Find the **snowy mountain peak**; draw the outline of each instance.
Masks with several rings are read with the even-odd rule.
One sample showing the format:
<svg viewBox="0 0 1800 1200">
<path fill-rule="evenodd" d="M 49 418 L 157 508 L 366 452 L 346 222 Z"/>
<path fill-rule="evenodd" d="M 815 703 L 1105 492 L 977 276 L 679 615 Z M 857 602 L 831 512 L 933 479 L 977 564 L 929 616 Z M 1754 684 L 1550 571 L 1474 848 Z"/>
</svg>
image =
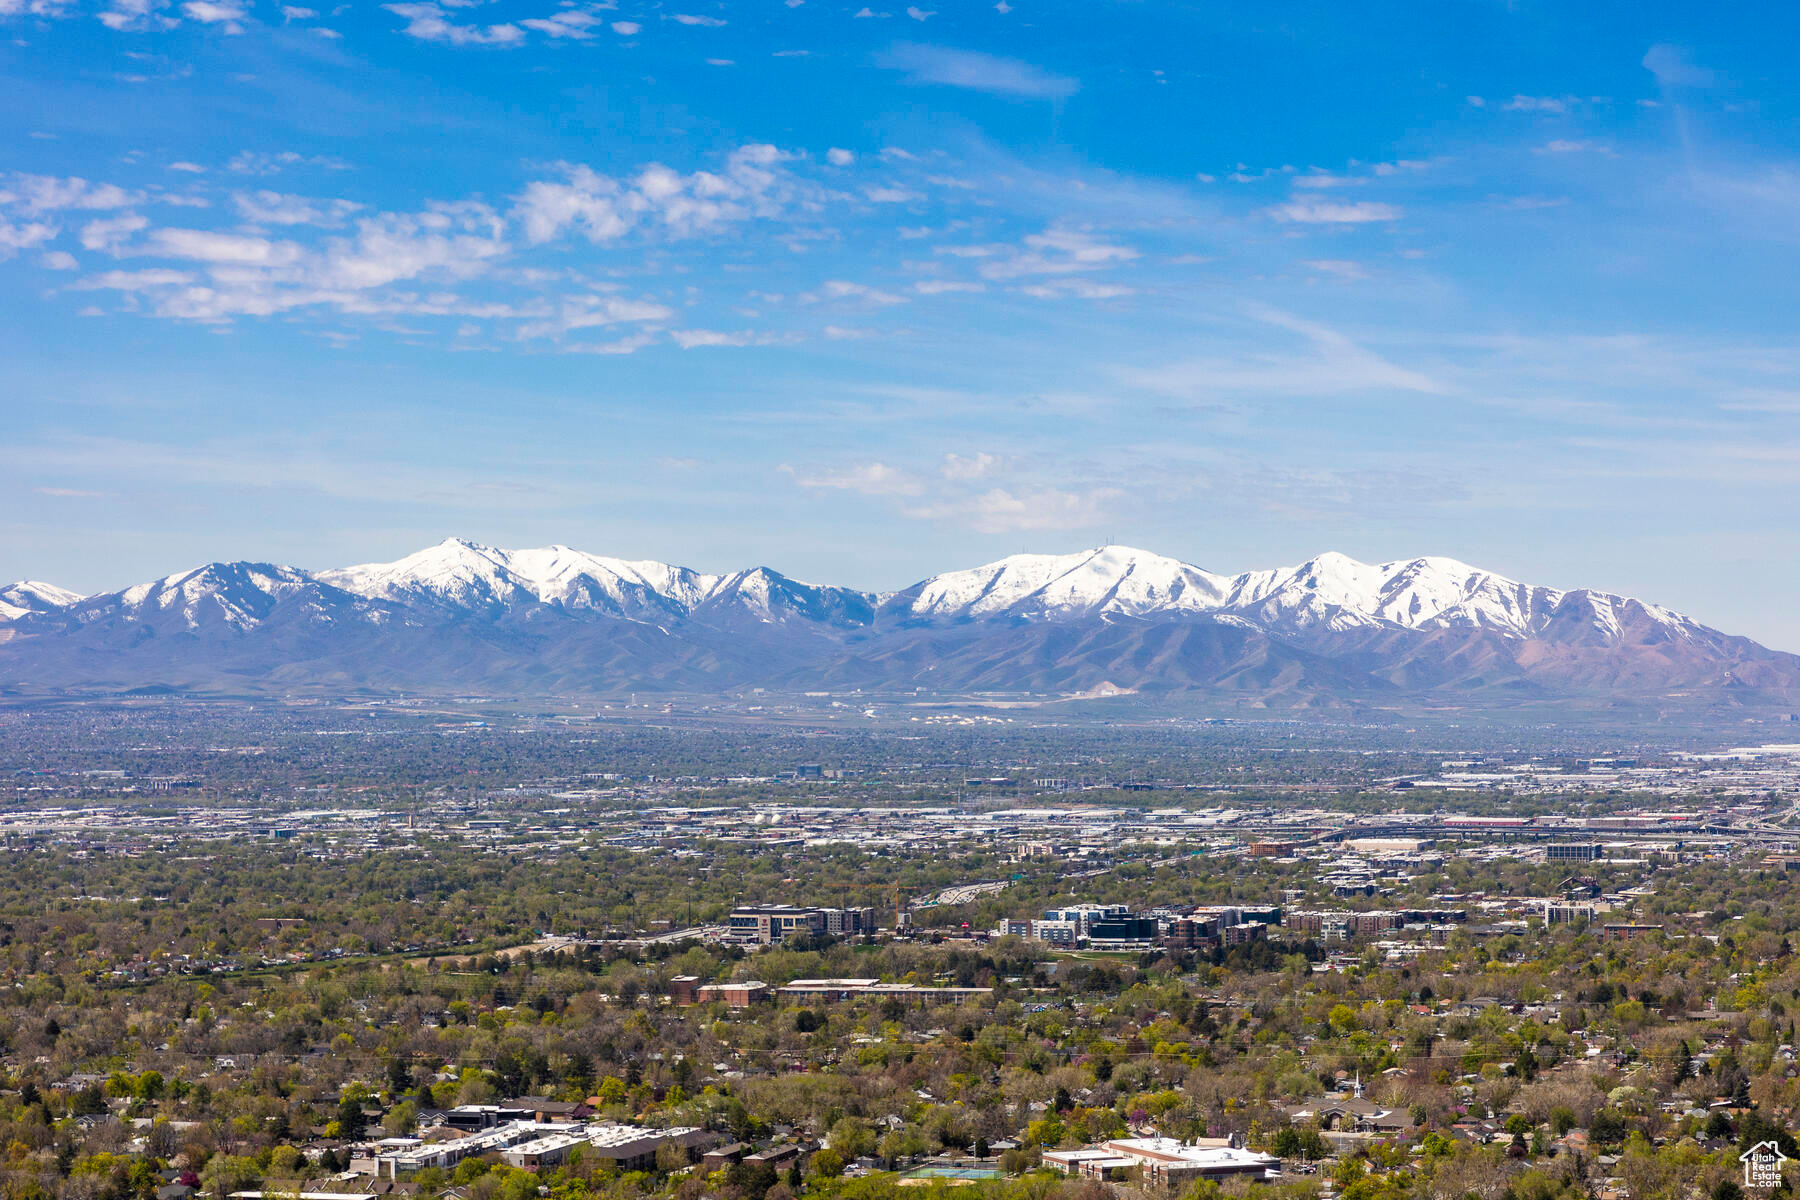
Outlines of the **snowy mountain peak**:
<svg viewBox="0 0 1800 1200">
<path fill-rule="evenodd" d="M 1109 545 L 1070 555 L 1019 554 L 976 568 L 932 577 L 895 597 L 912 615 L 924 617 L 983 616 L 1007 612 L 1021 616 L 1085 613 L 1139 615 L 1159 611 L 1199 611 L 1216 606 L 1225 580 L 1171 558 L 1130 547 Z"/>
<path fill-rule="evenodd" d="M 267 617 L 282 600 L 317 588 L 312 576 L 291 567 L 241 561 L 212 563 L 129 588 L 119 593 L 85 598 L 77 606 L 87 619 L 99 614 L 129 613 L 142 618 L 174 618 L 190 630 L 220 622 L 243 631 L 254 627 Z"/>
<path fill-rule="evenodd" d="M 686 611 L 703 598 L 715 580 L 687 569 L 655 561 L 630 561 L 591 555 L 560 544 L 534 549 L 507 551 L 460 538 L 453 538 L 390 563 L 376 563 L 320 572 L 317 578 L 353 594 L 369 598 L 484 611 L 502 611 L 522 605 L 548 605 L 569 611 L 592 610 L 627 616 L 662 616 Z"/>
<path fill-rule="evenodd" d="M 33 580 L 22 580 L 0 588 L 0 620 L 12 620 L 31 612 L 47 612 L 66 607 L 82 599 L 81 595 L 55 585 Z"/>
</svg>

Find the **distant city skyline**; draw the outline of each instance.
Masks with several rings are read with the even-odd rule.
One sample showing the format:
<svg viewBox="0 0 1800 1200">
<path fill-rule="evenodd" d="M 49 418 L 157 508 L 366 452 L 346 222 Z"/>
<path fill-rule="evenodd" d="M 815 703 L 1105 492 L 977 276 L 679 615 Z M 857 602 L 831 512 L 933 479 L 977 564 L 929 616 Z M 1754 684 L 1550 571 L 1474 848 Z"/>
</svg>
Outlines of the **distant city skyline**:
<svg viewBox="0 0 1800 1200">
<path fill-rule="evenodd" d="M 1006 2 L 939 9 L 790 0 L 406 3 L 329 10 L 245 0 L 0 0 L 0 61 L 12 118 L 0 138 L 1 474 L 0 583 L 27 577 L 91 593 L 239 557 L 316 569 L 397 558 L 453 534 L 508 549 L 552 544 L 719 571 L 764 564 L 791 576 L 880 591 L 1010 554 L 1127 543 L 1223 574 L 1293 564 L 1332 549 L 1371 563 L 1440 554 L 1535 584 L 1622 592 L 1785 650 L 1800 650 L 1800 363 L 1792 299 L 1800 249 L 1800 161 L 1788 58 L 1800 14 L 1654 4 L 1579 14 L 1536 4 L 1397 5 L 1373 14 L 1315 2 L 1281 8 Z"/>
</svg>

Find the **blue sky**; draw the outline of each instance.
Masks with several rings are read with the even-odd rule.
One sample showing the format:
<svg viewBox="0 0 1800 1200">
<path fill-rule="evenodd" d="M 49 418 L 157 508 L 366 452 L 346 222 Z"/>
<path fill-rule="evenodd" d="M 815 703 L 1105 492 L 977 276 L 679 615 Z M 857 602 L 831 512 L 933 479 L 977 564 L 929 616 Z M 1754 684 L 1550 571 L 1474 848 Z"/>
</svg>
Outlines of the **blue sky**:
<svg viewBox="0 0 1800 1200">
<path fill-rule="evenodd" d="M 311 8 L 256 0 L 0 0 L 0 304 L 1 477 L 0 574 L 98 591 L 213 559 L 247 557 L 318 567 L 396 556 L 454 533 L 509 547 L 553 543 L 716 570 L 761 562 L 800 577 L 882 589 L 1012 552 L 1130 542 L 1225 573 L 1339 550 L 1367 560 L 1446 553 L 1531 582 L 1622 590 L 1800 651 L 1800 370 L 1794 282 L 1800 262 L 1800 129 L 1792 64 L 1800 14 L 1783 6 L 1585 5 L 1437 0 L 1416 4 L 937 3 L 934 8 L 786 0 L 404 2 Z"/>
</svg>

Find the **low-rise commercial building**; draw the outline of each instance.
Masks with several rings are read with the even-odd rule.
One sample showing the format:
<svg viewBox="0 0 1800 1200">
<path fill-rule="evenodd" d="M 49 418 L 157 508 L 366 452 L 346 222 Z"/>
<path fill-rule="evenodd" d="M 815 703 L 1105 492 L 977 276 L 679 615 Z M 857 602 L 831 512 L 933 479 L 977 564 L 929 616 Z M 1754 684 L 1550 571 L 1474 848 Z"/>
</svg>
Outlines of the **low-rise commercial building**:
<svg viewBox="0 0 1800 1200">
<path fill-rule="evenodd" d="M 733 1007 L 748 1007 L 770 998 L 772 994 L 771 986 L 761 981 L 743 981 L 730 983 L 704 985 L 695 990 L 698 1002 L 705 1003 L 718 1001 Z"/>
<path fill-rule="evenodd" d="M 1220 1180 L 1241 1174 L 1257 1181 L 1274 1181 L 1280 1177 L 1280 1160 L 1269 1155 L 1221 1144 L 1199 1145 L 1164 1137 L 1118 1139 L 1082 1149 L 1045 1151 L 1042 1158 L 1044 1165 L 1071 1175 L 1103 1180 L 1123 1179 L 1135 1176 L 1145 1182 L 1176 1189 L 1201 1179 Z"/>
<path fill-rule="evenodd" d="M 993 989 L 973 987 L 934 987 L 903 983 L 883 983 L 873 978 L 827 978 L 823 979 L 796 979 L 776 990 L 783 997 L 803 1000 L 814 999 L 841 1001 L 865 997 L 890 998 L 922 1002 L 933 1000 L 959 1001 L 990 995 Z"/>
</svg>

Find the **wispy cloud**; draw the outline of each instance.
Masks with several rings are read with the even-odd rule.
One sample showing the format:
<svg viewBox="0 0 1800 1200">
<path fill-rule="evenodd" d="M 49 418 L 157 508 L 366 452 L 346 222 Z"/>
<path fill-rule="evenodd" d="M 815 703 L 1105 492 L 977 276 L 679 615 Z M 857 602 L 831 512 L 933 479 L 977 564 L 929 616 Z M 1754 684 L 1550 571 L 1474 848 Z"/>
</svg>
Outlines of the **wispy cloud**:
<svg viewBox="0 0 1800 1200">
<path fill-rule="evenodd" d="M 1666 88 L 1702 88 L 1710 86 L 1714 80 L 1714 73 L 1709 69 L 1694 63 L 1684 49 L 1667 43 L 1659 43 L 1650 47 L 1644 56 L 1641 64 L 1653 74 L 1659 86 Z"/>
<path fill-rule="evenodd" d="M 1303 260 L 1302 265 L 1316 272 L 1348 281 L 1364 279 L 1368 277 L 1368 269 L 1361 263 L 1349 260 L 1327 259 Z"/>
<path fill-rule="evenodd" d="M 808 302 L 839 301 L 858 302 L 875 306 L 887 306 L 906 303 L 906 298 L 869 285 L 847 280 L 827 280 L 817 292 L 809 293 L 802 298 Z"/>
<path fill-rule="evenodd" d="M 245 150 L 234 155 L 227 163 L 227 169 L 233 173 L 253 175 L 272 175 L 286 171 L 310 168 L 331 171 L 350 170 L 350 164 L 339 158 L 326 155 L 306 155 L 293 151 L 263 151 Z"/>
<path fill-rule="evenodd" d="M 236 192 L 231 198 L 241 217 L 252 224 L 337 226 L 364 206 L 345 199 L 328 199 L 318 200 L 264 189 L 252 192 Z"/>
<path fill-rule="evenodd" d="M 1023 61 L 980 52 L 926 44 L 898 43 L 877 57 L 877 66 L 904 72 L 909 83 L 955 87 L 1020 99 L 1061 100 L 1073 96 L 1080 86 L 1078 79 L 1059 75 Z"/>
<path fill-rule="evenodd" d="M 1450 386 L 1428 374 L 1393 362 L 1332 327 L 1265 306 L 1250 306 L 1247 314 L 1259 322 L 1298 335 L 1303 344 L 1297 353 L 1262 348 L 1193 359 L 1158 368 L 1126 367 L 1116 372 L 1123 381 L 1146 390 L 1192 399 L 1239 394 L 1271 395 L 1304 398 L 1385 391 L 1445 395 Z"/>
<path fill-rule="evenodd" d="M 1379 202 L 1338 202 L 1303 200 L 1295 200 L 1266 210 L 1277 221 L 1307 224 L 1332 224 L 1345 225 L 1384 222 L 1397 220 L 1404 214 L 1400 208 L 1391 204 Z"/>
<path fill-rule="evenodd" d="M 1603 143 L 1588 140 L 1566 139 L 1554 139 L 1542 146 L 1535 148 L 1534 152 L 1540 154 L 1565 154 L 1590 153 L 1605 156 L 1614 156 L 1615 150 Z"/>
<path fill-rule="evenodd" d="M 1111 485 L 1075 489 L 1025 482 L 988 483 L 1003 461 L 987 451 L 966 455 L 946 453 L 935 469 L 908 470 L 877 460 L 839 468 L 805 469 L 786 463 L 778 469 L 802 489 L 846 492 L 896 502 L 895 511 L 907 518 L 961 526 L 984 534 L 1089 528 L 1103 520 L 1107 505 L 1124 493 Z"/>
<path fill-rule="evenodd" d="M 1574 97 L 1534 96 L 1519 94 L 1499 106 L 1506 111 L 1539 112 L 1558 114 L 1567 113 L 1576 101 Z"/>
<path fill-rule="evenodd" d="M 1139 251 L 1131 246 L 1108 240 L 1088 230 L 1068 228 L 1052 228 L 1041 233 L 1028 235 L 1018 247 L 942 247 L 940 253 L 983 259 L 978 272 L 986 279 L 1000 281 L 1036 276 L 1059 275 L 1096 271 L 1128 264 L 1139 257 Z"/>
<path fill-rule="evenodd" d="M 904 508 L 905 516 L 961 524 L 980 532 L 989 534 L 1083 529 L 1095 527 L 1105 519 L 1107 505 L 1123 494 L 1118 488 L 1101 487 L 1078 490 L 1043 487 L 1016 490 L 996 487 L 952 502 Z"/>
<path fill-rule="evenodd" d="M 784 463 L 779 469 L 802 488 L 849 491 L 868 496 L 918 496 L 926 490 L 923 481 L 906 472 L 879 461 L 836 469 L 802 469 Z"/>
</svg>

